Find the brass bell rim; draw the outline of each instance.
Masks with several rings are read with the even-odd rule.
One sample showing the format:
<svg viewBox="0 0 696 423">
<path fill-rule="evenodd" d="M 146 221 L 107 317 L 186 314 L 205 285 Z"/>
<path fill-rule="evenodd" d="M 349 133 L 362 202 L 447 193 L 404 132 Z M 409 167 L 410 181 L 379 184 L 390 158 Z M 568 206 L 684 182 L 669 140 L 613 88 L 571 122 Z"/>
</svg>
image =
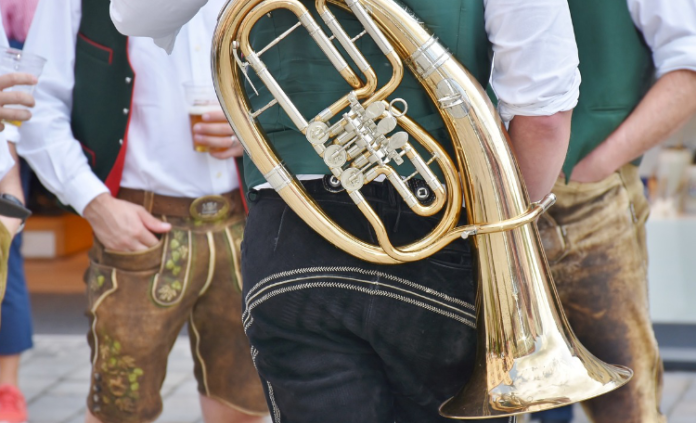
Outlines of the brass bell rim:
<svg viewBox="0 0 696 423">
<path fill-rule="evenodd" d="M 605 366 L 614 370 L 615 378 L 610 382 L 605 383 L 602 387 L 588 395 L 579 396 L 561 404 L 554 404 L 549 402 L 548 406 L 537 408 L 531 410 L 527 408 L 520 411 L 492 413 L 489 415 L 481 416 L 481 409 L 474 409 L 477 407 L 470 407 L 469 414 L 466 414 L 466 410 L 453 403 L 461 402 L 460 393 L 444 402 L 439 408 L 439 414 L 444 417 L 455 420 L 484 420 L 494 418 L 516 416 L 550 410 L 585 401 L 595 398 L 622 387 L 628 383 L 632 378 L 634 373 L 632 369 L 623 365 L 607 364 Z"/>
</svg>

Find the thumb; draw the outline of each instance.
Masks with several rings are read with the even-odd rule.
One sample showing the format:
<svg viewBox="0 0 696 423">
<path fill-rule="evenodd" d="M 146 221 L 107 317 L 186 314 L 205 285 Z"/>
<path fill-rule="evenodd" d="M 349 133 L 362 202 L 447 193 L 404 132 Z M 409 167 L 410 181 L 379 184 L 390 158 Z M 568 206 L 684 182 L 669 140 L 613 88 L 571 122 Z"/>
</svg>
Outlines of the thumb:
<svg viewBox="0 0 696 423">
<path fill-rule="evenodd" d="M 167 232 L 171 230 L 171 224 L 160 220 L 156 218 L 146 211 L 142 209 L 139 213 L 142 222 L 145 227 L 150 231 L 154 233 L 162 233 Z"/>
</svg>

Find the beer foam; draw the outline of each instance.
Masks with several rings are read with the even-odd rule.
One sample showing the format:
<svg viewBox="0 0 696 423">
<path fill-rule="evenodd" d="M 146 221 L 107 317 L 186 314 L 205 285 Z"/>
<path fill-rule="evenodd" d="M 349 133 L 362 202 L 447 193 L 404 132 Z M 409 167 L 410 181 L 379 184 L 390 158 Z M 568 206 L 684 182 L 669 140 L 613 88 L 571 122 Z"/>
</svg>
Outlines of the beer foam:
<svg viewBox="0 0 696 423">
<path fill-rule="evenodd" d="M 189 106 L 188 109 L 188 113 L 191 115 L 202 115 L 209 112 L 220 111 L 221 109 L 222 108 L 218 105 L 212 104 L 214 105 L 197 105 Z"/>
</svg>

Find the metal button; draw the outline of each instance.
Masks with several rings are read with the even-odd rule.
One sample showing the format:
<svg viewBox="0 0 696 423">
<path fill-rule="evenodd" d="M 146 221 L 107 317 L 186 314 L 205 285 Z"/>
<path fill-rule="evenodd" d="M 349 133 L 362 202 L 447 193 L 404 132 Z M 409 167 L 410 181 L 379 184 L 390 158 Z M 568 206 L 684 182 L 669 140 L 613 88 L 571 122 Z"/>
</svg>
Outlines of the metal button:
<svg viewBox="0 0 696 423">
<path fill-rule="evenodd" d="M 132 82 L 132 78 L 130 77 L 126 77 L 125 80 L 126 84 L 130 84 Z"/>
<path fill-rule="evenodd" d="M 329 179 L 328 182 L 332 187 L 336 188 L 341 187 L 341 182 L 339 179 L 332 175 Z"/>
<path fill-rule="evenodd" d="M 128 108 L 124 108 L 123 110 L 123 114 L 126 115 L 129 113 L 129 109 Z"/>
<path fill-rule="evenodd" d="M 123 139 L 119 139 L 119 144 L 122 145 L 123 145 Z"/>
</svg>

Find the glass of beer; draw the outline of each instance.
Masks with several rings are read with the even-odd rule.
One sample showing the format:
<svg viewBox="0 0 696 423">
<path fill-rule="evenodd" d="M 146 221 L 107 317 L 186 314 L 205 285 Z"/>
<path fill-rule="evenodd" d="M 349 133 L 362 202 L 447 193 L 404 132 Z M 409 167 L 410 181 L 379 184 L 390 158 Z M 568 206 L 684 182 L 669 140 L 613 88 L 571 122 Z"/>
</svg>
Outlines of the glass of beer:
<svg viewBox="0 0 696 423">
<path fill-rule="evenodd" d="M 197 124 L 203 122 L 203 115 L 209 112 L 217 111 L 221 110 L 213 85 L 196 84 L 192 82 L 188 82 L 184 84 L 185 95 L 190 121 L 192 137 L 194 136 L 193 127 Z M 206 145 L 197 144 L 194 137 L 193 143 L 194 151 L 203 153 L 224 151 L 224 148 L 211 148 Z"/>
<path fill-rule="evenodd" d="M 0 75 L 12 73 L 26 73 L 31 74 L 38 78 L 41 74 L 47 60 L 35 54 L 28 53 L 14 48 L 5 48 L 0 51 Z M 32 94 L 36 85 L 17 85 L 4 90 L 7 91 L 20 91 Z M 12 104 L 8 104 L 3 107 L 18 108 L 26 108 L 25 106 Z M 7 121 L 7 123 L 17 126 L 21 126 L 22 121 Z"/>
</svg>

